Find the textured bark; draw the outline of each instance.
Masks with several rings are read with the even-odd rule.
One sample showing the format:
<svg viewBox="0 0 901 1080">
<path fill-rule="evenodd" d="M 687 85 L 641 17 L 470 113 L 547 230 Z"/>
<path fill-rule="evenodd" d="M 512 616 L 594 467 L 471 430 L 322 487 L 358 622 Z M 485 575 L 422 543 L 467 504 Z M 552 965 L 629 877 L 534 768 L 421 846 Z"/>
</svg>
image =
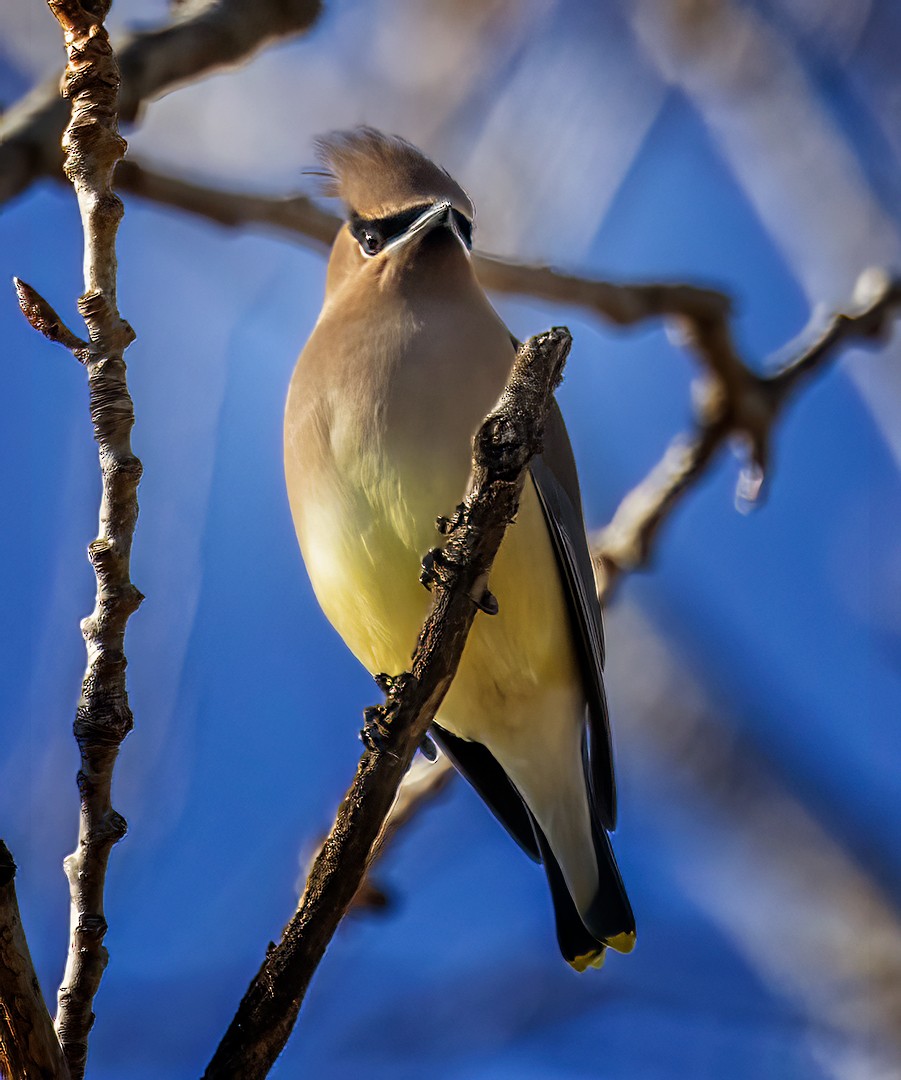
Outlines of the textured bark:
<svg viewBox="0 0 901 1080">
<path fill-rule="evenodd" d="M 271 947 L 204 1075 L 209 1080 L 256 1080 L 267 1075 L 290 1035 L 308 985 L 334 933 L 362 883 L 371 854 L 409 764 L 454 677 L 476 611 L 493 606 L 483 586 L 508 524 L 516 515 L 526 467 L 540 447 L 546 414 L 570 345 L 568 332 L 558 329 L 529 340 L 519 349 L 506 390 L 473 439 L 473 479 L 467 496 L 445 528 L 447 542 L 424 559 L 424 580 L 434 592 L 434 603 L 421 632 L 410 672 L 384 681 L 385 705 L 369 710 L 363 739 L 368 745 L 330 833 L 317 856 L 298 907 L 279 943 Z"/>
<path fill-rule="evenodd" d="M 89 1030 L 93 1022 L 92 1004 L 106 965 L 104 895 L 106 869 L 111 848 L 126 832 L 126 821 L 111 805 L 112 774 L 120 744 L 134 724 L 126 693 L 124 638 L 126 623 L 143 598 L 130 579 L 130 554 L 138 510 L 136 491 L 142 468 L 129 443 L 134 416 L 122 354 L 135 335 L 117 311 L 115 238 L 123 209 L 111 186 L 114 169 L 126 147 L 118 132 L 119 69 L 102 22 L 109 5 L 102 0 L 83 6 L 75 0 L 47 0 L 64 32 L 68 59 L 62 94 L 71 101 L 71 118 L 62 139 L 65 173 L 75 189 L 83 226 L 85 291 L 77 303 L 89 334 L 86 342 L 67 329 L 48 303 L 31 286 L 15 281 L 21 308 L 31 323 L 51 340 L 66 345 L 85 366 L 88 378 L 90 414 L 99 451 L 102 485 L 98 535 L 87 550 L 97 581 L 95 609 L 81 624 L 87 651 L 87 666 L 73 728 L 81 756 L 78 784 L 81 802 L 78 847 L 64 862 L 70 889 L 70 948 L 58 999 L 56 1029 L 73 1079 L 84 1075 Z"/>
<path fill-rule="evenodd" d="M 0 1076 L 14 1080 L 67 1080 L 69 1073 L 33 967 L 19 912 L 14 883 L 16 867 L 7 845 L 0 839 Z"/>
</svg>

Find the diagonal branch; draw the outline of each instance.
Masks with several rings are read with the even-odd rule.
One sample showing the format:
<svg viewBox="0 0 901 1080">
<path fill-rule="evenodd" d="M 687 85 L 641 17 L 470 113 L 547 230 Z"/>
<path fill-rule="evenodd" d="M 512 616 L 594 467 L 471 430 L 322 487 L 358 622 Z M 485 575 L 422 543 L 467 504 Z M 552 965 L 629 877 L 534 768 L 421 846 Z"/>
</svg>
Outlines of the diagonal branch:
<svg viewBox="0 0 901 1080">
<path fill-rule="evenodd" d="M 130 581 L 130 553 L 138 509 L 136 491 L 142 468 L 129 443 L 134 419 L 123 354 L 135 334 L 119 314 L 116 301 L 116 236 L 123 209 L 111 186 L 114 169 L 126 147 L 118 132 L 119 69 L 102 21 L 109 6 L 104 0 L 95 0 L 89 12 L 76 0 L 47 0 L 64 32 L 68 59 L 62 94 L 71 100 L 71 119 L 63 137 L 66 175 L 75 188 L 83 226 L 85 291 L 77 303 L 89 333 L 87 343 L 67 329 L 50 305 L 33 288 L 17 280 L 15 284 L 23 313 L 49 340 L 65 345 L 86 366 L 90 411 L 101 467 L 102 490 L 98 536 L 87 549 L 97 581 L 95 610 L 81 623 L 88 661 L 73 729 L 81 756 L 78 778 L 81 806 L 78 847 L 65 861 L 71 900 L 70 948 L 58 1000 L 56 1029 L 72 1078 L 79 1080 L 84 1074 L 89 1030 L 93 1022 L 92 1004 L 106 964 L 104 894 L 106 869 L 112 845 L 126 833 L 126 822 L 111 806 L 112 773 L 120 744 L 134 724 L 126 692 L 124 638 L 127 620 L 144 598 Z"/>
<path fill-rule="evenodd" d="M 707 319 L 693 314 L 681 316 L 688 342 L 706 373 L 696 398 L 695 430 L 674 440 L 659 463 L 621 502 L 611 522 L 593 538 L 593 556 L 601 600 L 607 602 L 620 576 L 647 565 L 660 528 L 687 491 L 705 473 L 723 445 L 738 435 L 749 447 L 749 463 L 739 481 L 737 500 L 751 506 L 759 497 L 764 478 L 769 474 L 771 437 L 782 409 L 803 382 L 850 341 L 873 342 L 888 333 L 901 305 L 901 280 L 893 280 L 880 271 L 868 270 L 859 279 L 852 313 L 833 316 L 814 342 L 772 375 L 758 376 L 743 363 L 733 345 L 726 314 Z"/>
<path fill-rule="evenodd" d="M 0 839 L 0 1076 L 30 1078 L 37 1080 L 68 1080 L 69 1072 L 36 976 L 21 921 L 14 883 L 16 866 L 6 844 Z"/>
<path fill-rule="evenodd" d="M 122 80 L 119 115 L 124 123 L 134 120 L 144 105 L 183 84 L 249 58 L 273 42 L 307 31 L 316 21 L 323 5 L 319 0 L 201 0 L 187 0 L 180 8 L 178 18 L 168 26 L 131 35 L 117 47 Z M 45 81 L 0 117 L 0 204 L 17 195 L 39 177 L 60 175 L 62 163 L 59 140 L 67 120 L 67 110 L 59 98 L 59 77 Z"/>
<path fill-rule="evenodd" d="M 435 600 L 418 639 L 411 670 L 395 678 L 380 677 L 386 696 L 385 705 L 369 710 L 363 734 L 367 747 L 329 835 L 316 858 L 301 900 L 278 945 L 272 945 L 204 1075 L 209 1080 L 256 1080 L 266 1075 L 289 1037 L 310 979 L 362 881 L 375 843 L 410 762 L 453 679 L 476 611 L 485 606 L 485 582 L 509 521 L 515 517 L 527 465 L 540 448 L 546 414 L 570 346 L 569 333 L 558 328 L 521 345 L 505 392 L 474 438 L 472 482 L 468 494 L 448 526 L 445 546 L 428 553 L 423 580 L 431 585 Z"/>
</svg>

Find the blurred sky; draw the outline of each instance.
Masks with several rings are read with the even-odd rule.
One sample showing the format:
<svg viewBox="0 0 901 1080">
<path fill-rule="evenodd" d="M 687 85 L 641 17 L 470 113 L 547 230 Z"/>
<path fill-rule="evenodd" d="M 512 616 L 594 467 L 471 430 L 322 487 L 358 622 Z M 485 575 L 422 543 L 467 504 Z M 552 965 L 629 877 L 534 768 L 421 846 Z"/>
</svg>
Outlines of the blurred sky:
<svg viewBox="0 0 901 1080">
<path fill-rule="evenodd" d="M 727 455 L 666 526 L 652 570 L 625 582 L 608 615 L 609 684 L 618 754 L 621 824 L 615 844 L 640 925 L 637 951 L 579 978 L 558 958 L 545 882 L 462 783 L 407 830 L 379 871 L 396 902 L 388 914 L 356 918 L 342 926 L 313 984 L 296 1032 L 272 1076 L 486 1078 L 857 1078 L 901 1075 L 881 1042 L 894 988 L 878 982 L 888 956 L 901 972 L 901 781 L 901 337 L 870 353 L 848 351 L 788 408 L 775 440 L 769 500 L 749 517 L 733 509 L 738 462 Z M 614 0 L 603 4 L 565 0 L 336 0 L 310 35 L 152 104 L 128 138 L 135 157 L 197 180 L 276 193 L 304 188 L 315 133 L 364 121 L 408 137 L 444 164 L 474 197 L 480 248 L 612 279 L 682 279 L 721 286 L 736 298 L 738 341 L 756 366 L 849 298 L 865 266 L 901 262 L 901 8 L 892 0 Z M 129 198 L 120 235 L 120 309 L 139 334 L 127 357 L 138 419 L 133 443 L 145 466 L 132 578 L 148 599 L 128 627 L 129 687 L 137 723 L 117 766 L 114 804 L 129 819 L 129 837 L 113 851 L 107 885 L 110 963 L 96 1003 L 88 1075 L 97 1080 L 197 1077 L 272 939 L 295 904 L 301 866 L 327 826 L 356 765 L 361 708 L 378 700 L 375 688 L 319 613 L 297 551 L 281 473 L 281 415 L 291 369 L 322 302 L 323 255 L 281 238 L 221 228 Z M 69 731 L 85 657 L 77 623 L 92 607 L 93 579 L 83 554 L 95 531 L 99 477 L 79 365 L 27 328 L 9 287 L 0 295 L 0 331 L 7 380 L 0 440 L 2 640 L 0 655 L 0 828 L 19 865 L 18 898 L 45 993 L 52 1001 L 65 958 L 68 898 L 60 863 L 75 841 L 77 751 Z M 572 308 L 497 297 L 497 308 L 518 337 L 564 322 L 576 337 L 560 398 L 580 464 L 589 527 L 599 527 L 689 420 L 691 364 L 658 325 L 617 333 Z M 77 328 L 82 236 L 72 191 L 41 181 L 0 212 L 2 277 L 29 281 Z M 58 27 L 42 5 L 13 0 L 0 49 L 0 100 L 8 106 L 62 61 Z M 160 0 L 116 0 L 111 21 L 121 31 L 166 19 Z M 752 770 L 754 798 L 716 789 L 725 761 Z"/>
</svg>

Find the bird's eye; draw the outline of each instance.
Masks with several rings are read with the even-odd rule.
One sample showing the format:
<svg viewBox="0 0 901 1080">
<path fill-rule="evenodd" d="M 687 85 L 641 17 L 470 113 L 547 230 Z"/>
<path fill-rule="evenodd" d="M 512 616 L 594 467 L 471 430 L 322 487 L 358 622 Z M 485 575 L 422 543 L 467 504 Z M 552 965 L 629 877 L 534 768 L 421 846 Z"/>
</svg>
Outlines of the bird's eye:
<svg viewBox="0 0 901 1080">
<path fill-rule="evenodd" d="M 374 222 L 365 220 L 357 217 L 351 217 L 350 228 L 352 234 L 359 244 L 364 254 L 372 256 L 378 253 L 384 245 L 384 235 Z"/>
</svg>

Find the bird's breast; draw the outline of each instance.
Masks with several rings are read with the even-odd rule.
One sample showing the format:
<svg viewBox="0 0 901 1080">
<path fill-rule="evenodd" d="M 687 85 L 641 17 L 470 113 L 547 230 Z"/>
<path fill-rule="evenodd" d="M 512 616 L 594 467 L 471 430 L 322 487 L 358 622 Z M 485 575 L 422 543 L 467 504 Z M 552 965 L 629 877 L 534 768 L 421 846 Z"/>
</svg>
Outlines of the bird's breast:
<svg viewBox="0 0 901 1080">
<path fill-rule="evenodd" d="M 400 303 L 377 318 L 335 304 L 326 309 L 299 362 L 292 381 L 286 415 L 286 469 L 292 512 L 306 565 L 323 611 L 358 658 L 371 672 L 406 670 L 431 598 L 419 581 L 421 557 L 441 540 L 434 524 L 438 515 L 450 514 L 464 495 L 471 466 L 471 437 L 502 391 L 515 353 L 507 331 L 485 300 L 484 306 L 421 305 L 412 310 Z M 528 482 L 516 524 L 509 529 L 492 573 L 491 586 L 502 609 L 496 617 L 478 619 L 441 717 L 463 737 L 476 738 L 487 716 L 495 727 L 534 721 L 533 709 L 570 712 L 575 677 L 567 611 L 549 535 L 535 491 Z"/>
<path fill-rule="evenodd" d="M 402 297 L 372 305 L 339 298 L 327 305 L 294 371 L 286 411 L 286 470 L 290 503 L 305 563 L 323 610 L 357 656 L 371 671 L 405 669 L 430 599 L 418 580 L 422 555 L 441 541 L 434 524 L 438 515 L 451 513 L 464 494 L 471 464 L 471 436 L 502 390 L 514 354 L 509 336 L 487 301 L 455 309 L 452 304 L 413 303 Z"/>
</svg>

